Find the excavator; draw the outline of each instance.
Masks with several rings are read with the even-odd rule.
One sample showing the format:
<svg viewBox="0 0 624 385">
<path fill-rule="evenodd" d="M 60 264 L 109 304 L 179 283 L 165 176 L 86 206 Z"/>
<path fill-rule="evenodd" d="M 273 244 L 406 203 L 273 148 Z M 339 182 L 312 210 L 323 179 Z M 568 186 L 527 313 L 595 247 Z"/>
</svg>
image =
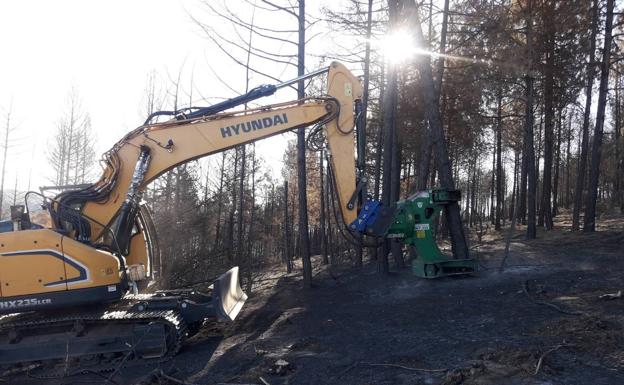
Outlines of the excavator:
<svg viewBox="0 0 624 385">
<path fill-rule="evenodd" d="M 71 360 L 98 369 L 129 361 L 166 361 L 177 353 L 185 340 L 205 322 L 234 321 L 248 298 L 239 285 L 238 268 L 234 267 L 216 279 L 210 290 L 202 292 L 191 289 L 148 291 L 144 283 L 155 279 L 159 252 L 157 238 L 149 210 L 142 202 L 142 195 L 149 183 L 178 165 L 241 145 L 302 127 L 314 127 L 312 132 L 327 145 L 333 191 L 332 205 L 336 216 L 344 223 L 343 235 L 351 240 L 395 238 L 417 248 L 419 257 L 414 269 L 418 275 L 429 278 L 476 271 L 473 260 L 453 260 L 443 255 L 434 243 L 432 220 L 442 207 L 460 199 L 457 191 L 431 190 L 418 193 L 403 201 L 387 206 L 365 197 L 366 178 L 356 173 L 354 135 L 362 110 L 362 88 L 359 80 L 342 64 L 333 61 L 330 66 L 280 84 L 260 86 L 243 95 L 206 107 L 191 107 L 175 111 L 159 111 L 151 114 L 143 124 L 126 135 L 103 155 L 103 176 L 93 184 L 63 191 L 52 197 L 33 192 L 44 202 L 38 207 L 12 206 L 10 220 L 0 223 L 0 368 L 10 368 L 35 362 L 67 362 Z M 326 94 L 247 109 L 247 103 L 273 94 L 279 89 L 319 75 L 326 75 Z"/>
</svg>

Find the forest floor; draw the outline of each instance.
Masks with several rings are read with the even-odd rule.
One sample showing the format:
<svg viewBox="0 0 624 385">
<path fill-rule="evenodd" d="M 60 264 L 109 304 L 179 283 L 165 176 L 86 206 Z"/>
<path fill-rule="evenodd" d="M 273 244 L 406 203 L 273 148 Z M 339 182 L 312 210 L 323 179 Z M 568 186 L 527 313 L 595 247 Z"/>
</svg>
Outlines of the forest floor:
<svg viewBox="0 0 624 385">
<path fill-rule="evenodd" d="M 145 366 L 125 368 L 112 380 L 119 384 L 144 383 L 167 384 L 359 384 L 503 385 L 526 384 L 556 385 L 563 384 L 624 384 L 624 218 L 620 216 L 602 217 L 594 234 L 569 232 L 569 216 L 561 215 L 553 232 L 540 231 L 536 240 L 526 241 L 522 227 L 513 235 L 510 255 L 504 272 L 497 271 L 503 257 L 505 233 L 488 230 L 480 243 L 473 242 L 473 249 L 482 267 L 477 275 L 429 280 L 418 279 L 407 270 L 382 278 L 373 265 L 358 269 L 320 265 L 315 258 L 315 288 L 304 290 L 298 274 L 283 275 L 280 266 L 267 271 L 256 282 L 254 291 L 235 323 L 206 327 L 189 341 L 176 358 L 157 369 Z M 103 383 L 103 378 L 93 375 L 65 378 L 62 382 L 31 379 L 30 383 L 62 384 Z"/>
</svg>

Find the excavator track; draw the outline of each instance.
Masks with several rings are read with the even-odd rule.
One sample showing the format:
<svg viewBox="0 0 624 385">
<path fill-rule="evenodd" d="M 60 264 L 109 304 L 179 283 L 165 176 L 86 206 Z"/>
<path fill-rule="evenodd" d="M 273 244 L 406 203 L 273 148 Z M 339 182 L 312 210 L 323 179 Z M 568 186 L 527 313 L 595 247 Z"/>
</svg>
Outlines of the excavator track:
<svg viewBox="0 0 624 385">
<path fill-rule="evenodd" d="M 215 280 L 210 290 L 206 292 L 199 292 L 193 289 L 184 289 L 161 291 L 149 294 L 127 294 L 117 302 L 91 307 L 66 308 L 44 311 L 34 311 L 0 316 L 0 378 L 27 371 L 33 377 L 32 370 L 46 372 L 40 378 L 55 377 L 64 377 L 75 373 L 116 371 L 133 363 L 159 363 L 169 360 L 177 354 L 186 338 L 197 332 L 206 320 L 234 321 L 248 296 L 239 288 L 238 267 L 234 267 Z"/>
<path fill-rule="evenodd" d="M 48 368 L 53 378 L 83 371 L 102 372 L 117 370 L 123 366 L 139 361 L 157 363 L 169 360 L 178 353 L 187 335 L 187 325 L 180 313 L 175 310 L 122 310 L 115 305 L 115 309 L 83 311 L 58 317 L 42 314 L 24 314 L 0 318 L 0 374 L 30 370 L 34 368 Z"/>
</svg>

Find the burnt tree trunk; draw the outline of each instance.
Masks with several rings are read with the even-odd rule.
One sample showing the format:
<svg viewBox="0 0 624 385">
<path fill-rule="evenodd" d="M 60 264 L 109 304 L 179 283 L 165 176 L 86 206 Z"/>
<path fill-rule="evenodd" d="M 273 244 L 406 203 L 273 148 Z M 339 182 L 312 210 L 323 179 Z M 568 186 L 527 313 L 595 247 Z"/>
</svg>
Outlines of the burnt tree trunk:
<svg viewBox="0 0 624 385">
<path fill-rule="evenodd" d="M 288 181 L 284 181 L 284 200 L 283 204 L 284 208 L 284 221 L 283 219 L 284 237 L 283 260 L 286 267 L 288 273 L 292 273 L 292 261 L 290 252 L 291 248 L 290 241 L 291 237 L 290 230 L 291 232 L 291 227 L 289 223 L 289 213 L 288 204 L 289 200 L 288 191 Z"/>
<path fill-rule="evenodd" d="M 496 174 L 496 200 L 495 223 L 495 230 L 501 230 L 501 221 L 503 214 L 503 204 L 504 200 L 503 187 L 503 177 L 502 154 L 502 89 L 499 88 L 497 98 L 497 107 L 496 130 Z"/>
<path fill-rule="evenodd" d="M 299 253 L 302 260 L 303 270 L 303 279 L 304 287 L 310 288 L 312 284 L 312 269 L 310 257 L 310 250 L 307 205 L 307 187 L 306 166 L 305 143 L 305 127 L 298 128 L 297 137 L 298 201 L 299 224 L 298 228 L 299 236 Z M 305 0 L 298 0 L 298 76 L 305 74 Z M 298 82 L 298 98 L 301 99 L 305 96 L 305 82 L 302 80 Z"/>
<path fill-rule="evenodd" d="M 554 24 L 548 21 L 553 17 L 554 10 L 551 2 L 546 2 L 547 8 L 545 14 L 546 18 L 545 22 L 546 26 L 545 46 L 546 54 L 546 66 L 544 88 L 544 163 L 542 183 L 542 193 L 540 209 L 540 225 L 543 220 L 543 224 L 547 230 L 553 229 L 551 196 L 552 192 L 553 145 L 554 117 L 554 44 Z"/>
<path fill-rule="evenodd" d="M 398 100 L 397 89 L 397 64 L 388 61 L 387 66 L 387 82 L 384 96 L 383 109 L 383 155 L 382 190 L 382 201 L 385 206 L 389 207 L 393 204 L 391 191 L 392 187 L 392 170 L 394 149 L 393 145 L 396 145 L 396 134 L 395 130 L 396 120 L 396 108 Z M 381 256 L 378 259 L 378 271 L 382 274 L 387 274 L 389 270 L 388 257 L 391 250 L 391 240 L 385 239 L 383 243 Z M 398 23 L 397 18 L 397 0 L 388 0 L 389 21 L 390 29 L 393 31 Z"/>
<path fill-rule="evenodd" d="M 245 205 L 244 183 L 246 175 L 246 145 L 240 146 L 241 162 L 239 181 L 239 195 L 237 217 L 237 244 L 236 251 L 237 259 L 236 264 L 242 266 L 245 257 L 244 252 L 245 248 L 243 247 L 244 235 L 244 203 Z"/>
<path fill-rule="evenodd" d="M 552 197 L 553 195 L 552 208 L 552 214 L 551 214 L 554 219 L 558 214 L 558 202 L 560 194 L 559 193 L 559 178 L 560 174 L 561 152 L 561 139 L 563 120 L 562 114 L 562 110 L 559 108 L 558 117 L 559 115 L 557 130 L 557 137 L 555 149 L 554 173 L 553 182 L 553 190 Z"/>
<path fill-rule="evenodd" d="M 218 250 L 220 245 L 221 217 L 223 206 L 223 192 L 224 182 L 225 166 L 226 154 L 225 150 L 222 154 L 222 161 L 220 171 L 220 176 L 218 192 L 217 214 L 216 221 L 215 238 L 214 242 L 213 251 Z"/>
<path fill-rule="evenodd" d="M 320 196 L 320 227 L 321 249 L 321 258 L 323 264 L 328 264 L 329 262 L 327 250 L 326 217 L 325 215 L 326 209 L 325 205 L 324 172 L 324 166 L 323 162 L 324 152 L 322 149 L 319 154 L 319 164 Z"/>
<path fill-rule="evenodd" d="M 581 130 L 581 145 L 574 200 L 574 204 L 572 220 L 572 231 L 580 230 L 580 215 L 583 199 L 583 194 L 585 183 L 585 179 L 587 164 L 587 159 L 589 136 L 589 122 L 591 110 L 594 74 L 595 70 L 595 60 L 596 40 L 598 20 L 598 0 L 593 0 L 592 11 L 592 22 L 591 26 L 589 56 L 587 67 L 587 81 L 585 97 L 585 105 L 582 129 Z"/>
<path fill-rule="evenodd" d="M 379 201 L 380 197 L 381 181 L 382 163 L 383 141 L 384 134 L 383 129 L 383 109 L 380 108 L 381 112 L 378 118 L 378 130 L 377 141 L 375 145 L 376 150 L 375 155 L 374 189 L 373 196 L 374 200 Z M 385 71 L 385 66 L 382 61 L 381 70 L 379 106 L 384 106 L 385 85 L 384 77 Z M 371 258 L 374 260 L 379 261 L 378 255 L 381 248 L 375 247 L 372 251 Z"/>
<path fill-rule="evenodd" d="M 370 62 L 371 48 L 370 43 L 372 31 L 372 14 L 373 0 L 368 0 L 366 34 L 366 39 L 364 65 L 363 98 L 362 103 L 362 108 L 357 135 L 358 163 L 359 179 L 366 177 L 366 162 L 365 158 L 366 140 L 366 132 L 367 114 L 369 93 L 370 71 Z M 361 267 L 363 262 L 363 248 L 361 244 L 355 246 L 355 267 Z M 362 191 L 359 198 L 359 204 L 362 205 L 367 198 L 365 195 L 367 191 Z M 362 236 L 358 234 L 357 239 L 362 240 Z"/>
<path fill-rule="evenodd" d="M 232 181 L 232 200 L 230 209 L 229 214 L 228 226 L 227 243 L 227 256 L 230 262 L 233 262 L 234 244 L 234 217 L 237 199 L 236 178 L 238 168 L 238 164 L 239 158 L 237 149 L 235 150 L 234 171 L 234 177 Z"/>
<path fill-rule="evenodd" d="M 605 23 L 605 34 L 603 52 L 603 56 L 601 64 L 601 74 L 598 105 L 592 145 L 592 155 L 589 175 L 590 175 L 585 211 L 584 226 L 583 231 L 588 232 L 595 231 L 596 202 L 598 197 L 598 186 L 600 171 L 605 114 L 607 99 L 611 49 L 614 0 L 607 0 L 607 15 Z"/>
<path fill-rule="evenodd" d="M 425 56 L 418 59 L 418 66 L 420 71 L 425 107 L 425 112 L 431 131 L 432 141 L 436 154 L 436 162 L 439 179 L 442 187 L 449 190 L 455 190 L 455 185 L 452 176 L 452 171 L 441 119 L 438 100 L 432 73 L 430 56 Z M 456 202 L 446 206 L 447 221 L 451 238 L 453 253 L 454 257 L 460 259 L 468 258 L 469 252 L 464 233 L 459 206 L 460 205 Z M 416 42 L 422 45 L 425 41 L 423 35 L 418 12 L 418 5 L 410 2 L 413 6 L 413 13 L 414 27 L 416 38 Z"/>
<path fill-rule="evenodd" d="M 567 136 L 566 159 L 565 163 L 566 165 L 566 173 L 565 180 L 566 178 L 565 197 L 565 208 L 569 209 L 571 201 L 571 191 L 570 174 L 571 162 L 570 155 L 572 135 L 572 127 L 571 129 L 572 121 L 572 112 L 570 112 L 568 123 Z"/>
<path fill-rule="evenodd" d="M 622 172 L 621 151 L 621 105 L 620 88 L 622 84 L 621 81 L 621 72 L 616 71 L 615 82 L 615 104 L 614 139 L 614 155 L 616 167 L 615 168 L 614 189 L 615 205 L 619 208 L 620 212 L 624 212 L 624 203 L 622 197 L 621 185 L 622 183 Z"/>
<path fill-rule="evenodd" d="M 490 211 L 489 216 L 491 224 L 495 225 L 495 205 L 496 207 L 495 201 L 496 179 L 496 145 L 494 145 L 492 155 L 492 170 L 491 174 L 490 193 Z M 495 134 L 497 137 L 496 133 Z"/>
<path fill-rule="evenodd" d="M 432 188 L 434 183 L 429 181 L 429 177 L 433 178 L 434 171 L 432 169 L 434 163 L 429 160 L 432 158 L 433 144 L 431 138 L 431 131 L 430 124 L 427 122 L 424 127 L 425 132 L 420 141 L 421 160 L 418 166 L 418 176 L 416 184 L 417 190 L 423 190 L 427 188 L 429 183 Z M 440 96 L 442 91 L 442 85 L 443 79 L 446 47 L 446 43 L 448 31 L 449 0 L 445 0 L 444 5 L 443 16 L 440 37 L 440 45 L 439 49 L 440 55 L 436 64 L 436 76 L 434 86 L 435 86 L 436 102 L 439 105 Z M 430 21 L 429 46 L 431 46 L 432 33 L 431 32 L 431 22 L 433 18 L 431 15 L 432 7 L 430 7 Z M 424 41 L 424 38 L 420 41 Z"/>
<path fill-rule="evenodd" d="M 390 192 L 390 202 L 397 202 L 400 198 L 401 152 L 401 144 L 398 140 L 396 129 L 396 118 L 395 116 L 393 141 L 392 146 L 393 150 L 392 157 Z M 405 265 L 403 257 L 401 243 L 397 240 L 391 240 L 391 249 L 396 268 L 400 270 L 404 269 Z"/>
<path fill-rule="evenodd" d="M 536 239 L 536 175 L 534 146 L 533 123 L 533 83 L 534 81 L 532 71 L 533 40 L 532 0 L 528 0 L 526 24 L 527 54 L 528 61 L 527 74 L 525 77 L 525 103 L 525 116 L 524 157 L 526 158 L 527 190 L 527 239 Z"/>
</svg>

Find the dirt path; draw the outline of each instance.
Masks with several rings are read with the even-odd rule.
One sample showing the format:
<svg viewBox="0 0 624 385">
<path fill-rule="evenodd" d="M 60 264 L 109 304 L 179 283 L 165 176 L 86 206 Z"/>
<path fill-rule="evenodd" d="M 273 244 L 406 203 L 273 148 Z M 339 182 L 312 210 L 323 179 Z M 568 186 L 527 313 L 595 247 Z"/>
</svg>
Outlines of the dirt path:
<svg viewBox="0 0 624 385">
<path fill-rule="evenodd" d="M 539 240 L 525 241 L 521 232 L 515 236 L 506 272 L 497 273 L 504 245 L 499 234 L 488 234 L 477 250 L 483 269 L 477 276 L 426 281 L 413 276 L 407 271 L 381 278 L 371 266 L 360 270 L 317 267 L 316 289 L 302 290 L 297 276 L 281 276 L 279 270 L 267 272 L 238 320 L 232 325 L 204 330 L 190 341 L 178 357 L 161 369 L 173 377 L 195 384 L 233 383 L 238 384 L 262 384 L 260 377 L 269 384 L 439 384 L 447 385 L 470 384 L 624 384 L 624 298 L 600 299 L 601 295 L 624 290 L 624 237 L 621 218 L 603 220 L 599 233 L 575 234 L 561 230 L 541 235 Z M 153 368 L 128 368 L 119 384 L 137 378 Z"/>
</svg>

